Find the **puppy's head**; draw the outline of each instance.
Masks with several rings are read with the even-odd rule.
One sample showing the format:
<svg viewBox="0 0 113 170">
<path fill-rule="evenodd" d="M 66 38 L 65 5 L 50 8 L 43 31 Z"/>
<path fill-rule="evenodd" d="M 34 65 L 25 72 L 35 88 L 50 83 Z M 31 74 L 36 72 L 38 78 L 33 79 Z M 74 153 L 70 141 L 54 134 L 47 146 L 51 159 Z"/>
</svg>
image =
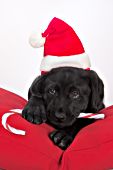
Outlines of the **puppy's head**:
<svg viewBox="0 0 113 170">
<path fill-rule="evenodd" d="M 38 79 L 37 77 L 30 88 L 29 97 L 32 95 L 35 95 L 42 98 L 44 102 L 46 108 L 48 121 L 57 127 L 62 128 L 69 126 L 71 126 L 76 120 L 76 119 L 81 112 L 93 112 L 93 113 L 97 112 L 104 107 L 103 100 L 104 93 L 104 89 L 102 81 L 94 71 L 87 71 L 82 69 L 76 68 L 70 68 L 68 67 L 64 68 L 59 68 L 51 70 L 50 72 L 45 75 L 41 76 Z"/>
</svg>

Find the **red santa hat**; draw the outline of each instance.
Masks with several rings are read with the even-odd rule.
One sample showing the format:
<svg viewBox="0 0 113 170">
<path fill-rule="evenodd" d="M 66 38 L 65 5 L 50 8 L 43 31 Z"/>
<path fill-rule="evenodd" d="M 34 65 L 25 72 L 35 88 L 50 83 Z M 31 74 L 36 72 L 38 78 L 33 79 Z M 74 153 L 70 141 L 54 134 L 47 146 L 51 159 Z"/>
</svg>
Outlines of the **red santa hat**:
<svg viewBox="0 0 113 170">
<path fill-rule="evenodd" d="M 44 56 L 42 60 L 41 66 L 40 68 L 42 73 L 45 72 L 47 72 L 54 68 L 63 67 L 74 67 L 86 69 L 90 68 L 90 61 L 88 56 L 85 52 L 84 48 L 79 38 L 73 29 L 73 28 L 63 21 L 62 20 L 55 17 L 55 18 L 52 19 L 44 33 L 40 34 L 33 34 L 30 38 L 30 43 L 33 47 L 38 48 L 44 46 Z"/>
</svg>

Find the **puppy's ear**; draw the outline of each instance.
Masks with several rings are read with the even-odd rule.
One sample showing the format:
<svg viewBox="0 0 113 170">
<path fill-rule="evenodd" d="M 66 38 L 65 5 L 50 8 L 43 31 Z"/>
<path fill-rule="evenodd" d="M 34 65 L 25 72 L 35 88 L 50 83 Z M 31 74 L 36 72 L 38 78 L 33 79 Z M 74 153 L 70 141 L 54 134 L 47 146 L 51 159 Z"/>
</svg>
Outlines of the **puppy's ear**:
<svg viewBox="0 0 113 170">
<path fill-rule="evenodd" d="M 29 100 L 31 96 L 36 96 L 34 97 L 42 98 L 42 94 L 44 81 L 46 77 L 46 75 L 40 75 L 42 76 L 38 76 L 33 82 L 30 88 L 29 87 L 28 98 Z"/>
<path fill-rule="evenodd" d="M 105 107 L 103 103 L 104 93 L 104 85 L 102 81 L 97 74 L 97 73 L 91 70 L 92 71 L 89 71 L 90 82 L 91 94 L 89 104 L 90 112 L 94 112 L 93 113 L 97 112 L 103 108 Z"/>
</svg>

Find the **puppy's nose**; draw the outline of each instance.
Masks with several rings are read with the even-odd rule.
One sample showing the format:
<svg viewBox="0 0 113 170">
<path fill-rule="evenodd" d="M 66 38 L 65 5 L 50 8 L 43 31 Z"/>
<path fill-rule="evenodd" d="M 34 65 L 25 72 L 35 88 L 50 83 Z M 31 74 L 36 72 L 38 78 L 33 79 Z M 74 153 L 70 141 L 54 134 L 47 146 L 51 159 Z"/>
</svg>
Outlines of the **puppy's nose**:
<svg viewBox="0 0 113 170">
<path fill-rule="evenodd" d="M 66 117 L 65 113 L 61 112 L 63 113 L 59 112 L 55 112 L 55 117 L 60 120 L 65 120 Z"/>
</svg>

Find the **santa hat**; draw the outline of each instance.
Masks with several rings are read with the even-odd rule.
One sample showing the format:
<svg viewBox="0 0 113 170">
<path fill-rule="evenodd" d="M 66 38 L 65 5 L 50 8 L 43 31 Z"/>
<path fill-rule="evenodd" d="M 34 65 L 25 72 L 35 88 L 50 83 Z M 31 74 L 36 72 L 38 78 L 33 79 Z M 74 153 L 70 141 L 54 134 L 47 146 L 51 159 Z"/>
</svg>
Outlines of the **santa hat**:
<svg viewBox="0 0 113 170">
<path fill-rule="evenodd" d="M 79 68 L 88 69 L 90 66 L 90 61 L 88 56 L 85 52 L 84 48 L 79 38 L 73 29 L 73 28 L 63 21 L 62 20 L 55 17 L 55 18 L 52 19 L 44 33 L 40 34 L 37 33 L 32 35 L 30 38 L 30 43 L 33 47 L 38 48 L 44 46 L 44 56 L 42 60 L 41 66 L 40 68 L 42 73 L 45 72 L 47 72 L 54 68 L 63 67 L 75 67 Z"/>
</svg>

